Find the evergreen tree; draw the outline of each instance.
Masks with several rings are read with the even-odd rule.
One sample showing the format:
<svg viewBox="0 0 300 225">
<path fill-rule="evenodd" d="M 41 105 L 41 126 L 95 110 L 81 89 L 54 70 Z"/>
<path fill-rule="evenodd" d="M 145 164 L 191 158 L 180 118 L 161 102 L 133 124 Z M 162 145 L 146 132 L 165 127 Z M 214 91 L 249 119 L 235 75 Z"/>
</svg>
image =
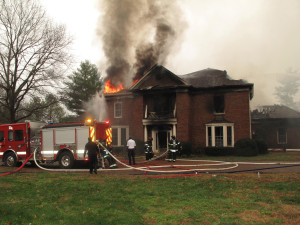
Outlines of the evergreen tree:
<svg viewBox="0 0 300 225">
<path fill-rule="evenodd" d="M 80 67 L 75 71 L 74 71 L 72 75 L 68 76 L 69 80 L 65 84 L 67 88 L 63 93 L 63 101 L 69 110 L 75 113 L 79 116 L 83 115 L 85 111 L 85 107 L 84 104 L 91 100 L 94 95 L 102 89 L 103 79 L 101 78 L 96 65 L 92 64 L 88 60 L 81 62 Z"/>
</svg>

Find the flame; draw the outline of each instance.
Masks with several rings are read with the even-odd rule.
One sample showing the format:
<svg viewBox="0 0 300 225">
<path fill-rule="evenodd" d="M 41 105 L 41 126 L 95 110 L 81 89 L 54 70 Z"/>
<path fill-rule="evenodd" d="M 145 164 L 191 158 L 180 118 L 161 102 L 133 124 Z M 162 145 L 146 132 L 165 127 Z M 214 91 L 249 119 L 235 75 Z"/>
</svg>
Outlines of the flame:
<svg viewBox="0 0 300 225">
<path fill-rule="evenodd" d="M 116 87 L 112 84 L 111 84 L 110 80 L 107 80 L 105 83 L 104 93 L 115 93 L 120 91 L 124 89 L 123 85 L 121 84 L 117 87 Z M 140 79 L 136 79 L 133 83 L 132 85 L 136 84 L 139 80 Z"/>
<path fill-rule="evenodd" d="M 115 86 L 111 84 L 110 80 L 108 80 L 105 82 L 105 86 L 104 93 L 115 93 L 120 91 L 125 88 L 123 86 L 121 83 L 118 87 L 115 87 Z"/>
</svg>

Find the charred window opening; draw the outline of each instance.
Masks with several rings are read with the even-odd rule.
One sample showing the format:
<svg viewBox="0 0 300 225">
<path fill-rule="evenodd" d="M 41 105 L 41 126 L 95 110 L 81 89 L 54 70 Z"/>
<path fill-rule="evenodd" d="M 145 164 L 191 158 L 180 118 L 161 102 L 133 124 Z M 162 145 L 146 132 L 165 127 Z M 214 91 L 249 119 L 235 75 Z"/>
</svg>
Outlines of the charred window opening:
<svg viewBox="0 0 300 225">
<path fill-rule="evenodd" d="M 175 93 L 165 93 L 163 94 L 157 94 L 145 96 L 145 104 L 147 105 L 148 115 L 149 117 L 153 116 L 152 117 L 156 116 L 159 117 L 166 117 L 170 118 L 174 117 L 175 100 L 176 96 Z"/>
<path fill-rule="evenodd" d="M 225 108 L 225 104 L 224 95 L 215 95 L 214 98 L 214 112 L 217 113 L 224 113 Z"/>
<path fill-rule="evenodd" d="M 121 118 L 122 116 L 122 103 L 120 102 L 116 102 L 114 105 L 114 118 Z"/>
<path fill-rule="evenodd" d="M 278 131 L 278 144 L 286 144 L 287 142 L 286 128 L 279 128 Z"/>
</svg>

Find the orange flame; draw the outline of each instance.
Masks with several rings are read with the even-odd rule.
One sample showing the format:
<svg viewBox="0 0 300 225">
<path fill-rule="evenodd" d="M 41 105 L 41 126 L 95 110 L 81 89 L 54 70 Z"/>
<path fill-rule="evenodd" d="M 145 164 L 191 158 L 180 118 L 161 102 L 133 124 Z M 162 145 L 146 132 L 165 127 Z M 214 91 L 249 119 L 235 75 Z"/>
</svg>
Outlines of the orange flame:
<svg viewBox="0 0 300 225">
<path fill-rule="evenodd" d="M 104 93 L 115 93 L 120 91 L 124 89 L 123 85 L 121 84 L 117 87 L 116 87 L 112 84 L 111 84 L 110 80 L 107 80 L 105 83 Z M 132 85 L 136 84 L 139 80 L 140 79 L 136 79 L 133 83 Z"/>
<path fill-rule="evenodd" d="M 108 80 L 105 82 L 105 86 L 104 93 L 115 93 L 120 91 L 125 88 L 123 86 L 121 83 L 118 87 L 115 87 L 115 86 L 111 84 L 110 80 Z"/>
</svg>

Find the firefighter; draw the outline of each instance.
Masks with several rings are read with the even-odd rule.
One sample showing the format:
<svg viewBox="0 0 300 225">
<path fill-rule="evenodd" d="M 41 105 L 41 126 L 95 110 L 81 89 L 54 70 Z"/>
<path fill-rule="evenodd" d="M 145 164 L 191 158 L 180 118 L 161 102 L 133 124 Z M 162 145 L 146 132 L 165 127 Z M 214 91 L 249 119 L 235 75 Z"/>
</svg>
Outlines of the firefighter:
<svg viewBox="0 0 300 225">
<path fill-rule="evenodd" d="M 169 150 L 168 154 L 169 162 L 175 162 L 176 160 L 176 156 L 179 150 L 181 145 L 179 141 L 178 141 L 174 135 L 171 138 L 170 142 L 169 140 Z"/>
<path fill-rule="evenodd" d="M 112 153 L 112 145 L 110 144 L 106 144 L 104 149 L 102 148 L 100 148 L 101 150 L 102 167 L 104 169 L 105 167 L 104 162 L 106 158 L 107 160 L 110 168 L 115 168 L 117 167 L 116 162 L 111 156 L 109 153 Z M 103 145 L 104 147 L 104 142 Z"/>
<path fill-rule="evenodd" d="M 85 158 L 87 152 L 88 154 L 89 166 L 90 170 L 90 174 L 92 174 L 94 169 L 94 173 L 97 174 L 97 165 L 98 167 L 97 155 L 99 155 L 99 148 L 97 144 L 93 142 L 91 137 L 88 138 L 88 142 L 85 146 L 84 157 Z"/>
<path fill-rule="evenodd" d="M 108 155 L 106 156 L 109 163 L 110 168 L 115 168 L 117 167 L 115 159 L 109 154 L 109 153 L 113 154 L 112 149 L 113 149 L 111 144 L 108 144 L 107 142 L 106 149 L 110 152 L 106 154 Z"/>
<path fill-rule="evenodd" d="M 153 141 L 152 137 L 149 137 L 147 142 L 146 142 L 144 147 L 145 151 L 146 160 L 148 161 L 149 160 L 154 156 L 152 148 L 152 139 Z"/>
</svg>

